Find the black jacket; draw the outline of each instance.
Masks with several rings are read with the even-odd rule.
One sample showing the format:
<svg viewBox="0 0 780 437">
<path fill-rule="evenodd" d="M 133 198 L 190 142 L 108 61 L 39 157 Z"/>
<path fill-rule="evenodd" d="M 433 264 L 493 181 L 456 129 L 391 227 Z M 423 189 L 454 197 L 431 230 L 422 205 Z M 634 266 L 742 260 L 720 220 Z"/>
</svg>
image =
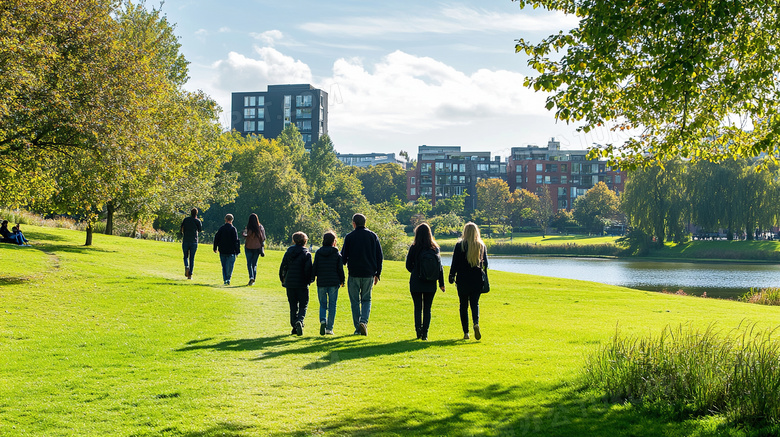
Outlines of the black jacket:
<svg viewBox="0 0 780 437">
<path fill-rule="evenodd" d="M 378 238 L 375 233 L 364 227 L 357 227 L 345 237 L 341 253 L 343 263 L 347 266 L 349 275 L 353 277 L 380 277 L 382 271 L 383 255 L 381 246 Z"/>
<path fill-rule="evenodd" d="M 317 250 L 313 264 L 312 275 L 316 280 L 318 287 L 328 287 L 339 286 L 345 282 L 345 277 L 342 259 L 338 249 L 332 246 L 324 246 Z"/>
<path fill-rule="evenodd" d="M 439 260 L 440 268 L 438 280 L 434 281 L 428 281 L 420 278 L 420 273 L 419 256 L 421 251 L 414 245 L 412 245 L 408 252 L 406 260 L 406 269 L 411 273 L 409 283 L 411 293 L 412 292 L 437 292 L 437 281 L 440 288 L 444 286 L 443 269 L 441 266 L 441 260 L 439 247 L 434 249 L 436 255 Z"/>
<path fill-rule="evenodd" d="M 236 228 L 230 223 L 226 223 L 220 227 L 215 236 L 213 246 L 214 249 L 219 251 L 219 253 L 227 255 L 232 254 L 240 255 L 240 249 L 241 245 Z"/>
<path fill-rule="evenodd" d="M 481 292 L 482 284 L 482 276 L 480 266 L 474 267 L 470 266 L 466 258 L 466 253 L 463 249 L 463 241 L 456 243 L 452 258 L 452 263 L 449 275 L 449 283 L 455 282 L 459 293 L 477 294 Z M 484 244 L 481 249 L 482 257 L 481 267 L 487 272 L 488 262 Z"/>
<path fill-rule="evenodd" d="M 313 279 L 312 274 L 312 258 L 311 254 L 305 246 L 294 245 L 288 248 L 280 265 L 279 274 L 280 280 L 285 288 L 292 289 L 308 288 Z M 285 282 L 285 269 L 287 273 Z"/>
</svg>

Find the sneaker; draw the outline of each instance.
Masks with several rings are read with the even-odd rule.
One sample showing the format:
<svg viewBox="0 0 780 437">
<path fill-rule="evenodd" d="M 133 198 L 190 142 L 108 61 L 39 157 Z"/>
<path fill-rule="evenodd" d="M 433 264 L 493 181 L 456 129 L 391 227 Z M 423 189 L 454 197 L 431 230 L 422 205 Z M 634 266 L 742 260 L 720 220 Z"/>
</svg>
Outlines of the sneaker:
<svg viewBox="0 0 780 437">
<path fill-rule="evenodd" d="M 325 331 L 325 335 L 334 335 L 334 332 L 332 330 L 326 329 Z"/>
<path fill-rule="evenodd" d="M 416 330 L 416 334 L 418 335 L 416 337 L 419 341 L 422 337 L 422 334 L 420 330 Z"/>
<path fill-rule="evenodd" d="M 185 268 L 185 274 L 184 272 L 185 277 L 189 277 L 190 275 L 190 270 L 189 268 Z"/>
<path fill-rule="evenodd" d="M 367 334 L 367 327 L 366 323 L 360 323 L 358 327 L 359 333 L 364 336 L 368 335 Z"/>
<path fill-rule="evenodd" d="M 247 285 L 250 286 L 252 286 L 255 282 L 255 280 L 254 279 L 250 279 Z"/>
<path fill-rule="evenodd" d="M 294 328 L 292 328 L 291 333 L 291 335 L 297 335 L 296 329 Z"/>
<path fill-rule="evenodd" d="M 230 280 L 226 281 L 226 285 L 230 285 L 230 281 L 228 281 Z"/>
<path fill-rule="evenodd" d="M 354 330 L 356 331 L 352 334 L 355 335 L 361 335 L 361 334 L 358 330 Z"/>
<path fill-rule="evenodd" d="M 476 340 L 480 340 L 481 338 L 481 334 L 480 329 L 478 324 L 476 324 L 473 326 L 475 333 L 475 338 Z"/>
<path fill-rule="evenodd" d="M 322 322 L 320 326 L 320 335 L 325 335 L 326 333 L 326 323 Z"/>
<path fill-rule="evenodd" d="M 302 323 L 298 321 L 295 325 L 295 334 L 299 336 L 302 336 L 303 334 L 303 327 Z"/>
<path fill-rule="evenodd" d="M 421 338 L 421 341 L 428 341 L 428 339 L 427 335 L 423 335 Z"/>
<path fill-rule="evenodd" d="M 187 277 L 188 280 L 191 280 L 192 278 L 192 276 L 191 271 L 190 273 Z"/>
<path fill-rule="evenodd" d="M 223 285 L 228 285 L 228 281 L 223 281 Z"/>
<path fill-rule="evenodd" d="M 467 331 L 465 334 L 464 332 L 464 336 L 463 339 L 466 340 L 470 339 L 470 335 Z"/>
</svg>

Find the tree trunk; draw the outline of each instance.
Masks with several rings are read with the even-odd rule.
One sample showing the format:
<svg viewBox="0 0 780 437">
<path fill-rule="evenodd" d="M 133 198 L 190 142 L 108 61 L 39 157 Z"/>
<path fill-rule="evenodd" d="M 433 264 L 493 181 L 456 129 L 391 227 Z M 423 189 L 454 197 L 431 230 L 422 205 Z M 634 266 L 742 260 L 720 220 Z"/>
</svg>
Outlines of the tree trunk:
<svg viewBox="0 0 780 437">
<path fill-rule="evenodd" d="M 108 202 L 106 206 L 107 208 L 106 224 L 105 235 L 113 235 L 113 222 L 115 207 L 113 202 Z"/>
<path fill-rule="evenodd" d="M 87 225 L 86 232 L 86 239 L 85 246 L 90 246 L 92 245 L 93 237 L 93 226 L 91 221 L 89 221 Z"/>
</svg>

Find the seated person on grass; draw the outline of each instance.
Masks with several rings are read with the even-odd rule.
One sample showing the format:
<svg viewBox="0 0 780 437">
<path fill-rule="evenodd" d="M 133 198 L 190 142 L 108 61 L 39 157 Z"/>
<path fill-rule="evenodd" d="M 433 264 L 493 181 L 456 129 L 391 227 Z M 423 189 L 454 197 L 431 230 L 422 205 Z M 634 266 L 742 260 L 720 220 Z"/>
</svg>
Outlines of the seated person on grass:
<svg viewBox="0 0 780 437">
<path fill-rule="evenodd" d="M 22 245 L 28 246 L 29 241 L 25 238 L 20 229 L 20 225 L 18 224 L 14 227 L 12 232 L 8 230 L 8 221 L 4 219 L 1 226 L 0 224 L 0 242 L 13 243 L 13 244 Z"/>
</svg>

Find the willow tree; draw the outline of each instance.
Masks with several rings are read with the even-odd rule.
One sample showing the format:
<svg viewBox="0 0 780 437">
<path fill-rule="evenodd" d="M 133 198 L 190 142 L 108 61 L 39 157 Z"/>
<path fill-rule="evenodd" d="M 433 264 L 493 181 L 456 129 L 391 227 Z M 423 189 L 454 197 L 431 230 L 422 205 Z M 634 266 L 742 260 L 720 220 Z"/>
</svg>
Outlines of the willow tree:
<svg viewBox="0 0 780 437">
<path fill-rule="evenodd" d="M 780 77 L 780 0 L 681 0 L 677 1 L 637 0 L 596 1 L 590 0 L 515 0 L 522 6 L 540 7 L 575 15 L 580 19 L 576 28 L 549 36 L 536 43 L 519 39 L 515 50 L 529 55 L 528 63 L 538 74 L 525 80 L 526 85 L 540 91 L 550 92 L 546 107 L 561 121 L 577 123 L 582 132 L 603 128 L 633 133 L 629 139 L 591 149 L 591 157 L 602 156 L 629 168 L 680 158 L 716 161 L 731 157 L 756 157 L 763 153 L 766 160 L 777 161 L 780 130 Z"/>
</svg>

